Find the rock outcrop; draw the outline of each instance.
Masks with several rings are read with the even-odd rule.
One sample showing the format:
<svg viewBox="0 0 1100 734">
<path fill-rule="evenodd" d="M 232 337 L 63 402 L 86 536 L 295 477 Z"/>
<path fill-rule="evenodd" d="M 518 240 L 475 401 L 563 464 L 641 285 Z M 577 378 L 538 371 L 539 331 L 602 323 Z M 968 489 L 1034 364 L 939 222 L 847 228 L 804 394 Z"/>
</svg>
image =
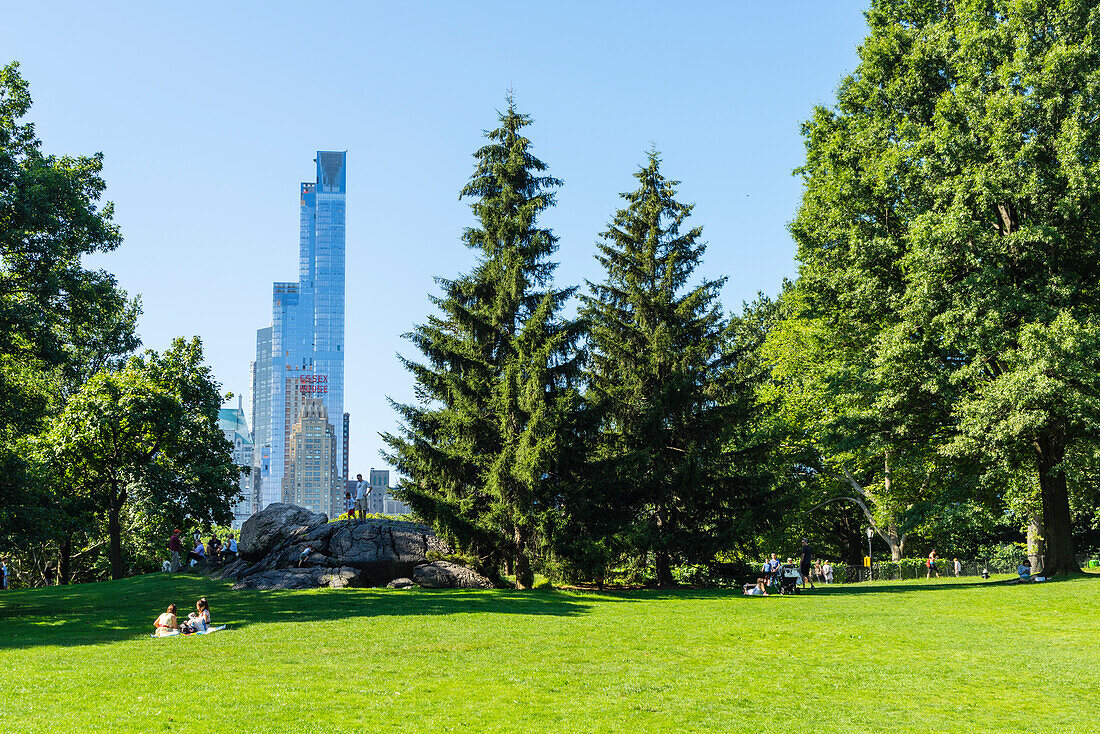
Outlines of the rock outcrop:
<svg viewBox="0 0 1100 734">
<path fill-rule="evenodd" d="M 253 515 L 242 525 L 238 546 L 240 555 L 244 560 L 258 562 L 285 541 L 326 524 L 329 518 L 323 513 L 315 513 L 305 508 L 293 504 L 273 503 L 262 511 Z"/>
<path fill-rule="evenodd" d="M 413 577 L 420 586 L 426 588 L 463 588 L 484 589 L 493 588 L 492 582 L 485 577 L 466 567 L 447 561 L 435 561 L 417 565 L 413 570 Z"/>
<path fill-rule="evenodd" d="M 311 567 L 292 567 L 258 572 L 244 577 L 235 584 L 235 589 L 299 589 L 323 587 L 342 588 L 352 585 L 358 576 L 358 570 L 350 567 L 342 567 L 334 569 Z"/>
<path fill-rule="evenodd" d="M 241 530 L 239 544 L 241 559 L 222 569 L 220 576 L 236 579 L 235 588 L 277 589 L 296 589 L 326 586 L 382 586 L 397 578 L 414 576 L 416 567 L 429 563 L 428 552 L 447 553 L 449 549 L 429 527 L 418 523 L 377 519 L 328 523 L 326 515 L 293 505 L 274 503 L 245 521 Z M 466 586 L 467 581 L 458 582 L 442 581 L 448 576 L 442 571 L 426 572 L 432 583 L 444 584 L 433 588 L 454 587 L 485 588 L 481 586 Z M 478 575 L 456 564 L 447 564 L 470 574 Z M 455 578 L 463 576 L 455 570 Z"/>
</svg>

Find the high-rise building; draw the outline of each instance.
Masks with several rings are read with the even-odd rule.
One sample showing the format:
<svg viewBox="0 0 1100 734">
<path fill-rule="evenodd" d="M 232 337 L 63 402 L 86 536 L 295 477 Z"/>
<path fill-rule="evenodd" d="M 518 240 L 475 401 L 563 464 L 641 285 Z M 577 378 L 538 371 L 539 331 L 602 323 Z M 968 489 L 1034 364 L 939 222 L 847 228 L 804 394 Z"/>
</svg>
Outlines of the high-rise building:
<svg viewBox="0 0 1100 734">
<path fill-rule="evenodd" d="M 342 469 L 343 479 L 346 483 L 349 477 L 349 457 L 350 435 L 350 414 L 346 412 L 343 415 L 343 440 L 342 463 Z"/>
<path fill-rule="evenodd" d="M 254 401 L 257 455 L 268 458 L 259 473 L 258 510 L 284 498 L 284 481 L 289 467 L 288 443 L 304 399 L 318 399 L 333 419 L 343 416 L 344 377 L 346 152 L 318 151 L 316 159 L 316 180 L 300 184 L 299 281 L 273 284 L 272 326 L 258 330 Z M 345 443 L 344 432 L 334 428 L 336 459 L 343 457 Z M 260 413 L 269 417 L 261 426 Z"/>
<path fill-rule="evenodd" d="M 288 436 L 282 501 L 299 505 L 314 511 L 333 515 L 333 499 L 342 485 L 337 470 L 337 436 L 321 399 L 316 397 L 303 399 L 298 417 Z"/>
<path fill-rule="evenodd" d="M 236 465 L 242 467 L 250 467 L 253 463 L 253 443 L 246 421 L 241 397 L 236 408 L 221 408 L 219 412 L 219 426 L 225 437 L 233 446 L 233 460 Z M 242 522 L 252 514 L 252 483 L 249 473 L 242 471 L 239 477 L 238 484 L 240 495 L 237 502 L 232 507 L 234 518 L 232 524 L 234 528 L 240 528 Z"/>
<path fill-rule="evenodd" d="M 256 357 L 252 365 L 252 387 L 251 392 L 253 441 L 252 502 L 252 512 L 256 512 L 263 508 L 263 483 L 270 473 L 271 426 L 272 414 L 272 326 L 257 330 Z"/>
</svg>

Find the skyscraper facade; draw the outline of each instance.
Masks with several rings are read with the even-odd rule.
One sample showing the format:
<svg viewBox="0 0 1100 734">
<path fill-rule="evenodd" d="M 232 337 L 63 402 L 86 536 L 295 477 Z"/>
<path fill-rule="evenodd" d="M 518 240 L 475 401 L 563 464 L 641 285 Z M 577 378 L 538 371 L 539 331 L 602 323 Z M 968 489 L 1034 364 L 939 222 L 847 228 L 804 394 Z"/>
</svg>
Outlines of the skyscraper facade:
<svg viewBox="0 0 1100 734">
<path fill-rule="evenodd" d="M 251 394 L 252 413 L 251 418 L 254 448 L 253 457 L 251 511 L 256 512 L 263 508 L 263 481 L 269 474 L 272 409 L 272 326 L 257 330 L 256 358 L 252 365 Z"/>
<path fill-rule="evenodd" d="M 240 400 L 237 408 L 221 408 L 219 412 L 219 426 L 225 437 L 233 446 L 233 462 L 240 467 L 250 467 L 253 462 L 253 442 L 245 418 L 243 407 Z M 243 471 L 239 476 L 238 485 L 240 492 L 239 500 L 232 506 L 233 516 L 232 527 L 240 528 L 242 522 L 252 514 L 251 480 L 249 474 Z"/>
<path fill-rule="evenodd" d="M 350 415 L 346 411 L 343 415 L 342 473 L 342 477 L 345 482 L 349 479 L 349 456 L 350 434 Z"/>
<path fill-rule="evenodd" d="M 346 165 L 346 152 L 317 151 L 315 180 L 300 185 L 299 280 L 295 282 L 278 282 L 273 285 L 272 326 L 257 331 L 257 353 L 253 393 L 256 435 L 256 455 L 267 457 L 260 474 L 259 509 L 283 499 L 288 457 L 288 444 L 303 399 L 320 399 L 329 421 L 343 416 L 344 376 Z M 335 456 L 341 457 L 344 449 L 344 433 L 334 426 Z M 270 417 L 261 427 L 260 412 Z"/>
<path fill-rule="evenodd" d="M 286 467 L 283 483 L 282 501 L 299 505 L 314 511 L 333 515 L 333 499 L 342 483 L 338 476 L 336 445 L 336 433 L 321 399 L 308 398 L 302 401 L 298 418 L 287 437 Z"/>
</svg>

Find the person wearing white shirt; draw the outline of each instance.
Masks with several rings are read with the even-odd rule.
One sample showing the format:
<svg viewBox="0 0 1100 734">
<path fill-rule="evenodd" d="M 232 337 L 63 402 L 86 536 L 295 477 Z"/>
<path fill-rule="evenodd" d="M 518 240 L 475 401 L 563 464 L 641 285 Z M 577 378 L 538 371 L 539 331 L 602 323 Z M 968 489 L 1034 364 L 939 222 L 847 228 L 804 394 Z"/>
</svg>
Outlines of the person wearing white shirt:
<svg viewBox="0 0 1100 734">
<path fill-rule="evenodd" d="M 357 474 L 356 495 L 355 494 L 357 515 L 359 519 L 363 519 L 369 513 L 368 504 L 368 497 L 369 489 L 367 484 L 363 480 L 362 474 Z"/>
</svg>

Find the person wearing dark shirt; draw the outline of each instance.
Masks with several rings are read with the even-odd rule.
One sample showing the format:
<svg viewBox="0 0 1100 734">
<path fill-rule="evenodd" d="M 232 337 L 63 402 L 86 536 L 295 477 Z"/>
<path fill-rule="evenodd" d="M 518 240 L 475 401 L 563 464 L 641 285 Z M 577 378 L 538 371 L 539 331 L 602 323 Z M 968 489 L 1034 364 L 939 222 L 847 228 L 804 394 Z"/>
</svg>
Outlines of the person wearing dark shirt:
<svg viewBox="0 0 1100 734">
<path fill-rule="evenodd" d="M 180 558 L 183 551 L 182 544 L 180 538 L 180 531 L 176 529 L 168 540 L 168 548 L 171 553 L 171 568 L 172 572 L 178 571 L 181 565 Z"/>
<path fill-rule="evenodd" d="M 809 576 L 812 563 L 812 550 L 806 538 L 802 538 L 802 543 L 800 559 L 800 567 L 801 583 L 802 589 L 805 589 L 806 581 L 811 577 Z M 816 588 L 813 583 L 812 579 L 810 579 L 810 589 Z"/>
</svg>

